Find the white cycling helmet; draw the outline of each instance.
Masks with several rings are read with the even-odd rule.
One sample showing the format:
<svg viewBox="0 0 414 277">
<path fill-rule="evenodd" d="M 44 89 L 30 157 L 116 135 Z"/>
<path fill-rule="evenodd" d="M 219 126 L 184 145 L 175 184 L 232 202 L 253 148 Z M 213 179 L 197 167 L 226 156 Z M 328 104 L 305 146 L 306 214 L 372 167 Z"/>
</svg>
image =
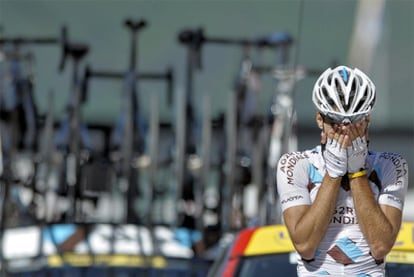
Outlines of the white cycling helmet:
<svg viewBox="0 0 414 277">
<path fill-rule="evenodd" d="M 353 69 L 345 66 L 339 66 L 333 69 L 329 68 L 323 72 L 314 85 L 312 99 L 316 107 L 321 114 L 328 117 L 331 120 L 338 123 L 347 123 L 360 121 L 371 112 L 375 103 L 376 95 L 375 86 L 368 76 L 357 68 Z"/>
</svg>

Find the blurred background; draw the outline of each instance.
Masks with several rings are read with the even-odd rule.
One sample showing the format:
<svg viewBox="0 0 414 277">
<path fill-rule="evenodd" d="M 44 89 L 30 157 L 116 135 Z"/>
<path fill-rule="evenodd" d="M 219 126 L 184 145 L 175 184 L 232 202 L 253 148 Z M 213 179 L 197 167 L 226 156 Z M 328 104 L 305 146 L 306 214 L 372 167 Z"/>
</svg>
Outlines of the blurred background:
<svg viewBox="0 0 414 277">
<path fill-rule="evenodd" d="M 248 204 L 262 201 L 272 174 L 267 156 L 270 151 L 269 131 L 279 112 L 271 110 L 278 105 L 277 95 L 287 95 L 287 133 L 288 139 L 281 136 L 281 151 L 290 149 L 286 145 L 292 136 L 297 149 L 307 149 L 319 144 L 319 132 L 315 125 L 315 111 L 311 99 L 313 85 L 318 75 L 328 67 L 342 64 L 363 69 L 371 78 L 377 87 L 377 100 L 370 127 L 370 145 L 372 149 L 400 153 L 407 159 L 409 171 L 414 172 L 414 1 L 404 0 L 359 1 L 355 0 L 231 1 L 116 1 L 112 0 L 16 1 L 0 0 L 0 39 L 20 39 L 21 43 L 3 43 L 0 47 L 3 108 L 11 101 L 8 83 L 13 77 L 9 71 L 9 62 L 17 60 L 24 66 L 21 73 L 29 76 L 34 103 L 37 110 L 39 131 L 34 148 L 16 147 L 24 153 L 18 160 L 40 153 L 59 152 L 60 158 L 54 158 L 46 186 L 58 192 L 60 169 L 53 171 L 73 154 L 87 184 L 83 186 L 96 196 L 80 208 L 82 216 L 76 217 L 77 211 L 66 207 L 56 222 L 103 221 L 131 222 L 152 223 L 175 227 L 184 221 L 182 214 L 191 214 L 193 222 L 185 226 L 199 231 L 208 226 L 224 231 L 245 226 L 256 219 L 269 224 L 268 215 L 262 216 L 261 204 Z M 132 130 L 147 130 L 140 142 L 146 145 L 144 150 L 122 139 L 128 133 L 128 114 L 130 101 L 123 93 L 128 69 L 134 73 L 152 74 L 158 78 L 143 77 L 135 80 L 138 93 L 140 120 Z M 140 179 L 140 185 L 133 195 L 138 199 L 125 209 L 143 211 L 129 219 L 122 209 L 124 191 L 119 192 L 120 201 L 114 200 L 108 180 L 114 180 L 118 188 L 124 177 L 130 185 Z M 243 224 L 224 226 L 227 219 L 237 217 L 225 208 L 226 199 L 232 203 L 249 202 L 239 205 L 247 218 Z M 136 59 L 131 59 L 131 32 L 124 24 L 126 19 L 147 24 L 137 32 Z M 258 68 L 254 79 L 242 83 L 241 66 L 247 56 Z M 413 185 L 410 181 L 404 216 L 404 220 L 414 220 Z M 239 126 L 239 117 L 251 114 L 262 123 L 250 119 L 246 133 L 261 130 L 246 141 L 242 139 L 244 127 Z M 221 188 L 244 174 L 248 176 L 242 180 L 244 193 L 235 198 L 228 195 L 238 194 L 238 185 L 227 191 Z M 36 193 L 44 196 L 50 190 L 23 185 L 37 192 L 19 195 L 31 203 Z M 46 125 L 48 115 L 53 118 L 53 133 L 62 140 L 47 138 Z M 126 129 L 117 145 L 108 145 L 117 135 L 110 135 L 117 127 Z M 240 89 L 239 82 L 256 92 L 249 96 L 233 94 Z M 71 183 L 66 179 L 68 186 L 56 194 L 64 198 L 71 195 Z M 201 202 L 203 213 L 202 222 L 196 219 L 200 214 L 188 212 L 195 204 L 195 211 Z M 22 39 L 49 38 L 49 43 L 24 43 Z M 96 77 L 94 71 L 117 73 L 117 77 Z M 10 226 L 32 223 L 31 219 L 16 219 Z M 7 158 L 14 159 L 12 152 L 4 154 L 4 167 L 7 172 Z M 39 146 L 44 140 L 54 145 L 53 150 Z M 264 142 L 266 146 L 257 151 L 264 156 L 255 156 L 258 145 Z M 84 194 L 74 189 L 74 202 Z M 90 141 L 86 137 L 82 128 L 90 128 Z M 254 147 L 249 149 L 239 149 L 239 143 Z M 130 160 L 139 165 L 128 170 Z M 264 46 L 262 42 L 275 43 L 276 47 Z M 35 218 L 44 220 L 48 216 L 36 214 Z M 279 220 L 278 215 L 270 214 L 273 222 Z M 241 41 L 251 41 L 248 49 Z M 55 221 L 56 217 L 50 215 L 46 221 Z M 137 61 L 133 71 L 131 64 L 132 60 Z M 81 143 L 73 145 L 74 138 Z M 211 206 L 212 214 L 205 212 Z M 93 209 L 92 215 L 84 210 Z M 121 159 L 113 158 L 116 152 Z"/>
<path fill-rule="evenodd" d="M 413 117 L 411 109 L 413 97 L 412 71 L 413 67 L 413 7 L 411 1 L 381 1 L 379 15 L 367 13 L 357 18 L 358 1 L 140 1 L 90 1 L 1 1 L 0 17 L 3 36 L 58 36 L 62 25 L 67 25 L 72 39 L 89 44 L 90 51 L 86 58 L 87 62 L 97 68 L 125 70 L 129 62 L 129 34 L 122 24 L 126 18 L 147 19 L 148 27 L 140 34 L 138 63 L 140 68 L 147 71 L 162 70 L 167 66 L 173 66 L 176 77 L 176 91 L 185 88 L 186 49 L 178 41 L 178 33 L 185 29 L 204 28 L 206 36 L 238 38 L 254 38 L 268 35 L 274 32 L 288 32 L 294 39 L 291 62 L 311 68 L 324 69 L 334 61 L 341 64 L 350 64 L 351 55 L 362 54 L 363 50 L 352 50 L 352 44 L 358 43 L 372 49 L 361 59 L 354 59 L 354 63 L 366 70 L 377 86 L 379 95 L 372 129 L 379 130 L 390 128 L 411 130 L 413 126 Z M 236 70 L 241 51 L 234 47 L 207 45 L 202 51 L 203 69 L 196 75 L 194 98 L 199 99 L 206 94 L 211 95 L 213 115 L 225 109 L 225 98 L 232 85 L 232 77 Z M 45 94 L 52 88 L 59 92 L 56 107 L 57 114 L 61 111 L 68 89 L 70 70 L 58 74 L 57 69 L 61 56 L 59 47 L 32 47 L 35 54 L 36 99 L 41 109 L 45 109 Z M 119 106 L 119 98 L 113 91 L 118 89 L 119 84 L 92 84 L 90 101 L 85 105 L 85 118 L 92 122 L 112 122 Z M 298 112 L 300 125 L 312 126 L 314 110 L 310 102 L 311 92 L 316 76 L 310 76 L 297 84 L 295 95 L 295 107 Z M 161 110 L 162 120 L 169 121 L 174 117 L 173 109 L 164 106 Z M 264 110 L 272 92 L 270 88 L 263 91 L 261 102 Z M 268 64 L 274 63 L 274 56 L 269 55 Z M 362 59 L 370 60 L 365 65 Z M 142 97 L 144 102 L 150 97 Z"/>
</svg>

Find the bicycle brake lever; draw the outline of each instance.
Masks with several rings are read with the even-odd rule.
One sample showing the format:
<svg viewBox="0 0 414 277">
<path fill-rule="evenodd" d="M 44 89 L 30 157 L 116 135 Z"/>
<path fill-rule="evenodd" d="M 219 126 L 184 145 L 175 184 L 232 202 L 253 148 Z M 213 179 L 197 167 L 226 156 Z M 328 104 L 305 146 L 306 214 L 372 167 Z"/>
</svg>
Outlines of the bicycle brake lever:
<svg viewBox="0 0 414 277">
<path fill-rule="evenodd" d="M 170 66 L 167 70 L 167 74 L 166 76 L 168 84 L 167 90 L 167 101 L 169 106 L 173 105 L 172 104 L 173 98 L 174 78 L 173 71 L 171 67 Z"/>
<path fill-rule="evenodd" d="M 68 26 L 64 25 L 61 30 L 61 36 L 60 40 L 61 48 L 61 58 L 58 69 L 60 71 L 58 72 L 63 72 L 65 66 L 65 62 L 67 58 L 68 52 L 68 34 L 67 27 Z"/>
</svg>

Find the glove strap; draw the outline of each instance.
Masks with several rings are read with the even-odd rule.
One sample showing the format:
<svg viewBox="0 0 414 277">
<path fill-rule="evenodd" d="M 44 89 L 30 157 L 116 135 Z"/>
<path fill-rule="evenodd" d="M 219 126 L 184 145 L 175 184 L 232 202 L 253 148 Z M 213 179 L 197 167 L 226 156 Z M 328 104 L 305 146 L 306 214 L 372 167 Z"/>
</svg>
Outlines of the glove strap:
<svg viewBox="0 0 414 277">
<path fill-rule="evenodd" d="M 364 176 L 368 173 L 367 172 L 364 168 L 363 170 L 361 170 L 357 172 L 353 173 L 349 173 L 348 175 L 349 179 L 357 178 L 358 177 Z"/>
</svg>

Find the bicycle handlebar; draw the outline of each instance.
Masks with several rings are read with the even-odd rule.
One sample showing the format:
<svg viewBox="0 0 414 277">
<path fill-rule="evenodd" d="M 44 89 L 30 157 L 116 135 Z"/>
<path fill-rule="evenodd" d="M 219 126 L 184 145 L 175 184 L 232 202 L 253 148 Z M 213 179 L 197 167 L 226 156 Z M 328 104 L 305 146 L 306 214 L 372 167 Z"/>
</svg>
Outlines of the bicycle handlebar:
<svg viewBox="0 0 414 277">
<path fill-rule="evenodd" d="M 11 44 L 15 45 L 26 44 L 54 44 L 59 43 L 59 39 L 53 38 L 29 38 L 17 37 L 11 38 L 5 37 L 7 38 L 1 38 L 0 41 L 0 45 L 5 44 Z"/>
<path fill-rule="evenodd" d="M 60 36 L 58 38 L 54 37 L 31 37 L 33 38 L 27 37 L 20 37 L 22 36 L 14 37 L 6 37 L 0 38 L 0 45 L 11 44 L 17 46 L 23 44 L 35 44 L 40 45 L 57 44 L 61 43 L 63 38 L 64 38 L 64 33 L 65 31 L 63 27 L 61 30 Z"/>
<path fill-rule="evenodd" d="M 220 44 L 243 46 L 266 47 L 272 48 L 274 47 L 287 46 L 293 43 L 293 38 L 287 33 L 282 32 L 278 32 L 274 33 L 269 36 L 263 37 L 256 39 L 234 38 L 207 37 L 204 34 L 203 29 L 200 28 L 196 30 L 184 30 L 179 33 L 178 37 L 180 42 L 186 44 L 193 45 L 197 50 L 201 47 L 203 43 Z"/>
<path fill-rule="evenodd" d="M 264 48 L 285 48 L 289 46 L 293 43 L 293 39 L 288 33 L 284 32 L 276 32 L 268 36 L 262 37 L 256 39 L 234 38 L 206 37 L 202 28 L 195 29 L 197 30 L 186 29 L 182 31 L 178 34 L 178 38 L 179 42 L 188 46 L 194 52 L 195 58 L 198 68 L 201 68 L 201 58 L 200 51 L 204 43 L 217 44 L 227 45 L 244 46 L 248 46 Z"/>
<path fill-rule="evenodd" d="M 0 46 L 4 45 L 9 44 L 16 46 L 32 44 L 33 45 L 42 45 L 59 44 L 61 49 L 61 57 L 58 68 L 60 72 L 63 71 L 67 57 L 71 56 L 75 59 L 80 59 L 88 52 L 89 48 L 86 44 L 76 43 L 70 43 L 68 37 L 68 31 L 65 25 L 61 29 L 60 34 L 57 38 L 55 37 L 17 37 L 8 37 L 0 38 Z M 127 23 L 133 28 L 142 28 L 146 23 L 140 22 L 136 23 L 132 22 Z"/>
<path fill-rule="evenodd" d="M 58 38 L 54 37 L 31 37 L 33 38 L 25 37 L 6 37 L 0 38 L 0 46 L 10 44 L 16 47 L 22 45 L 43 45 L 60 44 L 61 48 L 62 56 L 64 56 L 65 51 L 64 51 L 67 39 L 67 31 L 65 25 L 61 30 L 60 34 Z M 60 64 L 64 63 L 62 62 L 62 60 Z"/>
<path fill-rule="evenodd" d="M 220 44 L 237 45 L 244 46 L 265 47 L 273 48 L 274 47 L 289 46 L 293 41 L 286 33 L 286 36 L 281 36 L 281 39 L 279 40 L 272 41 L 267 38 L 255 39 L 256 40 L 249 39 L 245 39 L 241 38 L 237 39 L 235 38 L 231 39 L 221 38 L 214 38 L 206 39 L 206 42 L 211 43 Z"/>
<path fill-rule="evenodd" d="M 140 80 L 154 80 L 152 81 L 161 80 L 165 80 L 167 83 L 167 100 L 169 105 L 172 105 L 173 92 L 174 82 L 174 77 L 172 67 L 168 67 L 165 73 L 147 72 L 140 72 L 136 73 L 136 78 Z M 93 70 L 90 66 L 86 66 L 83 80 L 82 89 L 82 93 L 86 97 L 88 89 L 88 82 L 89 78 L 116 79 L 124 79 L 128 72 L 113 71 Z"/>
</svg>

